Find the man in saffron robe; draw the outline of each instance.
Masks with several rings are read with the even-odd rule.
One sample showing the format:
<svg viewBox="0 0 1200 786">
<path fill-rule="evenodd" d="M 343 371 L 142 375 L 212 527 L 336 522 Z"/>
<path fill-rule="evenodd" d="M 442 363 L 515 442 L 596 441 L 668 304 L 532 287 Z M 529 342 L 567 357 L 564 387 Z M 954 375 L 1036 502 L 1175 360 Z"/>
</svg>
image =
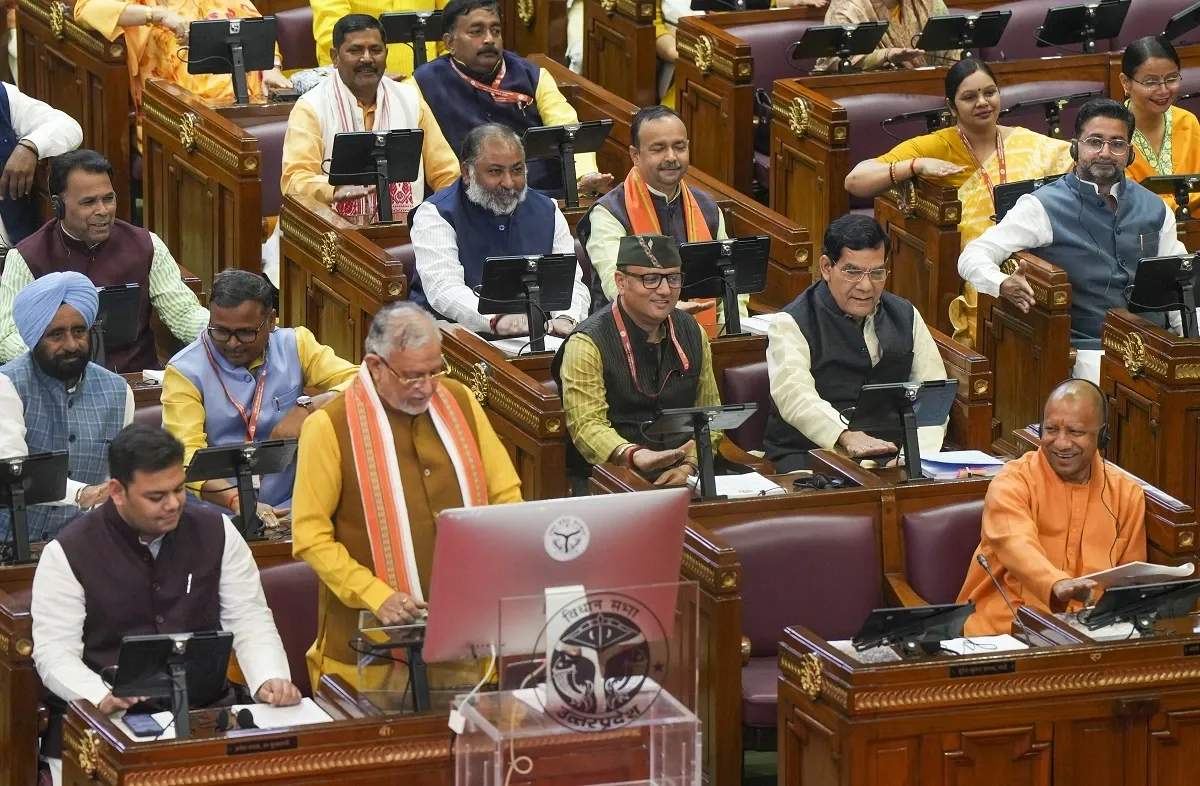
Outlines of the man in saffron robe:
<svg viewBox="0 0 1200 786">
<path fill-rule="evenodd" d="M 308 418 L 301 429 L 293 510 L 293 552 L 311 565 L 321 579 L 317 638 L 307 657 L 314 686 L 322 674 L 340 675 L 352 685 L 359 684 L 358 656 L 349 642 L 358 633 L 360 610 L 371 611 L 383 625 L 411 624 L 425 606 L 432 566 L 436 517 L 445 509 L 521 501 L 519 476 L 478 402 L 466 387 L 448 378 L 438 330 L 432 318 L 416 304 L 402 301 L 387 306 L 375 316 L 364 344 L 365 356 L 357 376 L 344 392 Z M 430 672 L 431 686 L 443 684 L 436 666 Z"/>
<path fill-rule="evenodd" d="M 1010 632 L 1014 617 L 976 556 L 983 554 L 1015 609 L 1025 604 L 1044 611 L 1062 611 L 1087 601 L 1097 584 L 1085 575 L 1146 558 L 1147 550 L 1144 525 L 1145 497 L 1140 485 L 1126 473 L 1102 460 L 1099 451 L 1107 441 L 1106 404 L 1100 388 L 1085 380 L 1069 380 L 1054 390 L 1046 402 L 1041 429 L 1042 447 L 1007 464 L 990 484 L 985 503 L 980 542 L 957 602 L 975 601 L 977 608 L 964 627 L 966 636 L 992 635 Z"/>
</svg>

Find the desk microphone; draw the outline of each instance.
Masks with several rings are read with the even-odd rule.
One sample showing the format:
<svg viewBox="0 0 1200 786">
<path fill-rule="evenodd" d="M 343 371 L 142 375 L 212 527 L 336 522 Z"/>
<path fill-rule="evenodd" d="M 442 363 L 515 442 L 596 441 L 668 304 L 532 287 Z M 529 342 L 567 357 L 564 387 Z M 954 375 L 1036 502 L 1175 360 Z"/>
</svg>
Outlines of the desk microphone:
<svg viewBox="0 0 1200 786">
<path fill-rule="evenodd" d="M 1020 618 L 1010 601 L 1001 584 L 991 570 L 989 563 L 983 553 L 979 553 L 976 558 L 978 563 L 982 566 L 987 574 L 990 578 L 1008 607 L 1014 618 L 1014 620 L 1021 628 L 1026 636 L 1028 646 L 1032 646 L 1032 636 L 1029 630 L 1025 624 Z"/>
</svg>

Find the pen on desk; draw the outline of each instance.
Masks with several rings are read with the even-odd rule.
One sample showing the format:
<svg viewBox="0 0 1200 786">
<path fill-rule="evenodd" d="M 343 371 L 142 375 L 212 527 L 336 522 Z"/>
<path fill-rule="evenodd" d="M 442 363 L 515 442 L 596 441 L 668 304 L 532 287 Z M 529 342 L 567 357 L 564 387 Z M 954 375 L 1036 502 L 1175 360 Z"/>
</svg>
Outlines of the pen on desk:
<svg viewBox="0 0 1200 786">
<path fill-rule="evenodd" d="M 192 575 L 194 574 L 189 573 L 187 580 L 186 589 L 185 593 L 190 595 L 190 591 L 192 584 Z"/>
</svg>

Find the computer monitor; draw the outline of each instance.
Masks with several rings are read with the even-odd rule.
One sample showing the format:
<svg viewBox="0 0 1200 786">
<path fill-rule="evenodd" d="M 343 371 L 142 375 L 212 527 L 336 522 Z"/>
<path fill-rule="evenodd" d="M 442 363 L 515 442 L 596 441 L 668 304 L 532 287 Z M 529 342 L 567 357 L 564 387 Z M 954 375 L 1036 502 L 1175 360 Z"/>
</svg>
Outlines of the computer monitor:
<svg viewBox="0 0 1200 786">
<path fill-rule="evenodd" d="M 141 697 L 170 699 L 174 720 L 176 738 L 183 739 L 190 735 L 189 711 L 192 706 L 203 707 L 220 700 L 225 690 L 227 669 L 234 635 L 226 630 L 212 632 L 126 636 L 121 640 L 116 675 L 112 688 L 112 695 L 119 698 Z"/>
<path fill-rule="evenodd" d="M 382 13 L 378 18 L 383 27 L 388 45 L 412 45 L 414 57 L 414 69 L 427 63 L 427 52 L 426 43 L 430 41 L 439 41 L 442 35 L 442 11 L 397 12 Z"/>
<path fill-rule="evenodd" d="M 726 239 L 683 243 L 679 247 L 683 282 L 680 298 L 686 300 L 705 298 L 719 298 L 723 305 L 727 337 L 742 333 L 738 295 L 760 293 L 766 288 L 771 242 L 768 236 L 749 236 Z"/>
<path fill-rule="evenodd" d="M 55 502 L 64 498 L 69 474 L 69 455 L 67 451 L 57 451 L 24 456 L 17 456 L 0 459 L 0 510 L 6 509 L 10 511 L 11 548 L 6 544 L 0 544 L 0 564 L 9 561 L 17 564 L 33 562 L 29 542 L 27 519 L 27 505 Z"/>
<path fill-rule="evenodd" d="M 796 61 L 832 57 L 838 57 L 838 72 L 855 70 L 849 58 L 854 56 L 868 54 L 878 47 L 889 26 L 887 20 L 876 22 L 866 22 L 854 25 L 821 25 L 807 28 L 793 48 L 790 58 Z"/>
<path fill-rule="evenodd" d="M 946 421 L 958 391 L 958 381 L 954 379 L 864 385 L 847 424 L 848 430 L 875 433 L 900 432 L 909 481 L 921 478 L 922 474 L 917 427 L 941 426 Z"/>
<path fill-rule="evenodd" d="M 1074 44 L 1082 44 L 1084 53 L 1096 52 L 1096 40 L 1115 38 L 1119 35 L 1132 0 L 1099 0 L 1099 2 L 1060 6 L 1048 9 L 1042 26 L 1035 31 L 1036 46 L 1062 48 Z"/>
<path fill-rule="evenodd" d="M 553 311 L 568 310 L 571 306 L 578 265 L 575 253 L 555 254 L 485 258 L 481 284 L 474 290 L 479 298 L 478 310 L 480 314 L 527 314 L 530 333 L 530 352 L 541 352 L 545 350 L 545 326 Z"/>
<path fill-rule="evenodd" d="M 1012 15 L 1010 10 L 989 10 L 976 13 L 960 13 L 930 17 L 918 38 L 914 48 L 929 51 L 960 51 L 963 58 L 977 57 L 980 49 L 997 46 Z"/>
<path fill-rule="evenodd" d="M 887 645 L 897 645 L 905 657 L 918 657 L 922 652 L 935 655 L 943 641 L 960 637 L 966 620 L 975 610 L 974 601 L 966 603 L 879 609 L 873 610 L 851 642 L 855 649 L 861 651 Z"/>
<path fill-rule="evenodd" d="M 1184 338 L 1190 338 L 1198 336 L 1196 312 L 1195 288 L 1197 276 L 1200 272 L 1200 260 L 1195 254 L 1186 256 L 1154 257 L 1143 259 L 1139 262 L 1128 297 L 1129 310 L 1134 313 L 1162 313 L 1178 311 L 1181 319 Z"/>
<path fill-rule="evenodd" d="M 487 656 L 493 647 L 504 651 L 499 638 L 501 599 L 542 595 L 549 588 L 582 585 L 587 592 L 657 586 L 657 590 L 631 591 L 670 631 L 674 624 L 678 578 L 691 492 L 686 487 L 660 490 L 447 510 L 439 514 L 430 589 L 424 656 L 429 663 Z M 547 621 L 543 619 L 503 620 L 507 646 L 532 652 Z"/>
<path fill-rule="evenodd" d="M 189 74 L 232 74 L 236 104 L 243 105 L 249 103 L 249 98 L 246 75 L 248 71 L 268 70 L 274 67 L 276 36 L 276 21 L 274 16 L 254 18 L 206 20 L 191 22 L 188 36 L 187 59 Z"/>
<path fill-rule="evenodd" d="M 1200 596 L 1200 580 L 1189 579 L 1180 581 L 1108 588 L 1094 607 L 1078 614 L 1079 621 L 1091 631 L 1120 622 L 1130 622 L 1143 637 L 1153 635 L 1156 620 L 1172 619 L 1186 616 L 1193 611 Z"/>
<path fill-rule="evenodd" d="M 996 185 L 993 194 L 996 213 L 992 217 L 992 221 L 1000 222 L 1021 197 L 1057 180 L 1063 175 L 1051 175 L 1045 177 L 1025 180 Z"/>
</svg>

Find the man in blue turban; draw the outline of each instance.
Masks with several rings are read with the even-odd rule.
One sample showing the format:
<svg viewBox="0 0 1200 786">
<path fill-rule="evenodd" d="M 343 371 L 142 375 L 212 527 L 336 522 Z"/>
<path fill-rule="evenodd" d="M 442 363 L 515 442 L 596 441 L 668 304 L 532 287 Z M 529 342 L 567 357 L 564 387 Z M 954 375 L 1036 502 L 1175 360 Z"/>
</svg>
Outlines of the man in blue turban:
<svg viewBox="0 0 1200 786">
<path fill-rule="evenodd" d="M 98 310 L 97 291 L 87 277 L 77 272 L 56 272 L 40 277 L 16 295 L 12 314 L 22 339 L 31 349 L 0 368 L 0 459 L 56 451 L 69 451 L 69 477 L 65 496 L 60 502 L 31 506 L 27 514 L 30 541 L 49 540 L 81 511 L 107 499 L 108 443 L 134 416 L 133 392 L 122 377 L 90 362 L 89 330 Z M 0 511 L 0 547 L 11 538 L 10 515 Z"/>
</svg>

